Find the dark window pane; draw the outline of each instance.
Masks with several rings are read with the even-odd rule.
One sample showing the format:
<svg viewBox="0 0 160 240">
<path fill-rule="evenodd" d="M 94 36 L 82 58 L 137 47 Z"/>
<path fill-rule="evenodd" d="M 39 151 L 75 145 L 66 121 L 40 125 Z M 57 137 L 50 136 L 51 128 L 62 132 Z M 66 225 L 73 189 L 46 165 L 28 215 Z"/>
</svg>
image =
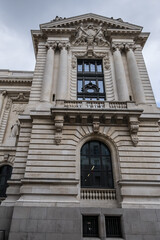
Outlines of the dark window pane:
<svg viewBox="0 0 160 240">
<path fill-rule="evenodd" d="M 99 156 L 95 157 L 97 156 L 92 156 L 91 159 L 91 165 L 95 167 L 95 168 L 101 165 L 100 157 Z"/>
<path fill-rule="evenodd" d="M 110 152 L 108 148 L 106 148 L 106 147 L 103 143 L 101 146 L 102 155 L 108 155 L 106 156 L 110 155 Z"/>
<path fill-rule="evenodd" d="M 85 80 L 85 85 L 89 84 L 91 82 L 89 80 Z"/>
<path fill-rule="evenodd" d="M 84 70 L 85 72 L 89 72 L 89 62 L 85 62 L 84 65 Z"/>
<path fill-rule="evenodd" d="M 90 143 L 90 154 L 93 155 L 99 155 L 100 153 L 100 146 L 99 142 L 95 141 L 94 141 Z"/>
<path fill-rule="evenodd" d="M 82 72 L 82 63 L 79 63 L 78 66 L 78 72 Z"/>
<path fill-rule="evenodd" d="M 78 80 L 78 92 L 82 92 L 82 80 Z"/>
<path fill-rule="evenodd" d="M 104 92 L 103 81 L 98 81 L 99 92 L 102 93 Z"/>
<path fill-rule="evenodd" d="M 98 232 L 98 216 L 83 216 L 83 237 L 98 237 L 99 233 Z"/>
<path fill-rule="evenodd" d="M 97 63 L 97 72 L 102 72 L 102 64 L 101 63 Z"/>
<path fill-rule="evenodd" d="M 90 66 L 90 70 L 91 72 L 95 72 L 95 64 L 91 63 Z"/>
<path fill-rule="evenodd" d="M 83 145 L 81 152 L 82 155 L 88 155 L 89 153 L 89 144 L 87 143 Z"/>
<path fill-rule="evenodd" d="M 85 156 L 82 156 L 81 158 L 81 162 L 82 166 L 87 165 L 89 165 L 89 157 Z"/>
</svg>

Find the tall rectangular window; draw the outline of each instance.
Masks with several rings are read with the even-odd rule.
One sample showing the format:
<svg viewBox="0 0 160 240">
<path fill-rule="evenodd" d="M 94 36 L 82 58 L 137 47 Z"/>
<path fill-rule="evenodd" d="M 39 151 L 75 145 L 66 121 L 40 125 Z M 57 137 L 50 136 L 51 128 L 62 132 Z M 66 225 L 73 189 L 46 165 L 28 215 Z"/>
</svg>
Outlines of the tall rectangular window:
<svg viewBox="0 0 160 240">
<path fill-rule="evenodd" d="M 102 64 L 102 60 L 91 60 L 89 59 L 85 60 L 79 59 L 77 65 L 77 99 L 80 100 L 98 100 L 103 101 L 106 99 L 105 96 L 104 77 Z"/>
</svg>

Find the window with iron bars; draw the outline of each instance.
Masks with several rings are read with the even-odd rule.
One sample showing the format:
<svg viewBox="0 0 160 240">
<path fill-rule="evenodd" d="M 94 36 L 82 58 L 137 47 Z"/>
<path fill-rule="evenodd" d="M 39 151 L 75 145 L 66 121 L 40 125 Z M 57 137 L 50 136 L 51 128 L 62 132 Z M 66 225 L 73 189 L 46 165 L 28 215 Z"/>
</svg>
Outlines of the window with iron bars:
<svg viewBox="0 0 160 240">
<path fill-rule="evenodd" d="M 121 238 L 122 236 L 121 221 L 121 217 L 119 216 L 105 216 L 106 233 L 106 237 L 114 238 L 118 237 Z"/>
<path fill-rule="evenodd" d="M 83 237 L 97 237 L 99 236 L 98 223 L 98 216 L 83 216 Z"/>
<path fill-rule="evenodd" d="M 102 60 L 97 60 L 89 59 L 83 60 L 85 59 L 79 59 L 77 62 L 77 99 L 80 100 L 98 100 L 102 101 L 106 100 L 105 92 L 104 79 L 103 68 L 102 64 Z"/>
</svg>

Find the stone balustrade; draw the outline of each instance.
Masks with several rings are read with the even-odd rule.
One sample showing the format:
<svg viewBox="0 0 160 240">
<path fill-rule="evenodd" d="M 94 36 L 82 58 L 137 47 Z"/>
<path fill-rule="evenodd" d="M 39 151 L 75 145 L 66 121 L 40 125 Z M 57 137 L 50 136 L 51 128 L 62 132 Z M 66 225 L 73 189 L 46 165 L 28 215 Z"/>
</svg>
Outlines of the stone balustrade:
<svg viewBox="0 0 160 240">
<path fill-rule="evenodd" d="M 122 109 L 127 109 L 127 102 L 120 102 L 116 101 L 118 102 L 109 102 L 109 108 Z"/>
<path fill-rule="evenodd" d="M 82 188 L 81 191 L 81 199 L 84 200 L 116 200 L 116 190 L 114 189 L 94 189 Z"/>
<path fill-rule="evenodd" d="M 81 108 L 98 109 L 109 109 L 107 108 L 116 109 L 125 109 L 129 108 L 127 106 L 127 102 L 123 102 L 115 101 L 111 102 L 97 101 L 64 101 L 64 107 L 69 108 Z"/>
</svg>

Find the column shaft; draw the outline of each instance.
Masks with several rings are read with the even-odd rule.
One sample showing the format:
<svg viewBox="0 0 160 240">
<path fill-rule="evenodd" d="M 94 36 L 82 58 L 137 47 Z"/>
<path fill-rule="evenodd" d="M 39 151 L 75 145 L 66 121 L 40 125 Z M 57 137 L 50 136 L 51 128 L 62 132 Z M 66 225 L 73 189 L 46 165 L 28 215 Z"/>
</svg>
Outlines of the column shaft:
<svg viewBox="0 0 160 240">
<path fill-rule="evenodd" d="M 59 100 L 65 100 L 67 96 L 67 90 L 68 92 L 67 86 L 68 88 L 67 70 L 67 50 L 64 46 L 61 50 L 60 54 L 60 58 L 59 73 L 57 85 L 57 94 L 56 99 Z"/>
<path fill-rule="evenodd" d="M 0 119 L 1 117 L 1 116 L 3 108 L 4 99 L 6 95 L 6 91 L 4 91 L 0 93 Z"/>
<path fill-rule="evenodd" d="M 132 89 L 134 97 L 134 99 L 136 102 L 137 103 L 145 103 L 144 89 L 143 88 L 140 77 L 139 72 L 139 71 L 135 57 L 134 53 L 132 49 L 129 49 L 127 52 L 127 60 L 129 73 Z"/>
<path fill-rule="evenodd" d="M 117 84 L 118 95 L 119 101 L 129 101 L 129 96 L 127 84 L 125 72 L 123 63 L 121 54 L 119 50 L 117 48 L 113 53 L 114 62 L 115 68 L 116 84 Z"/>
<path fill-rule="evenodd" d="M 41 94 L 41 101 L 48 102 L 52 101 L 51 100 L 51 95 L 53 79 L 53 75 L 54 59 L 54 49 L 53 51 L 52 47 L 49 47 L 47 52 L 46 61 L 45 67 L 43 80 Z"/>
</svg>

